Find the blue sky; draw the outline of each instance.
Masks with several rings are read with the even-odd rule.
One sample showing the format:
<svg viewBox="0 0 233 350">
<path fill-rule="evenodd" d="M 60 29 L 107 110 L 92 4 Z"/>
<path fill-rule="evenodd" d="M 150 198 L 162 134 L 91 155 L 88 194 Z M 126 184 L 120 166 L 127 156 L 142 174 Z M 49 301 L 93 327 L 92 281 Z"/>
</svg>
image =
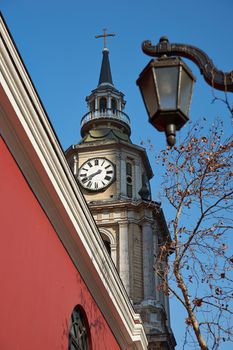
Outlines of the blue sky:
<svg viewBox="0 0 233 350">
<path fill-rule="evenodd" d="M 182 0 L 172 1 L 166 0 L 120 0 L 116 1 L 108 0 L 39 0 L 0 0 L 1 10 L 26 66 L 39 94 L 53 126 L 64 149 L 80 140 L 79 126 L 81 118 L 87 111 L 85 97 L 97 86 L 102 55 L 103 40 L 93 38 L 97 34 L 101 34 L 103 28 L 107 28 L 109 32 L 117 34 L 114 38 L 110 38 L 107 45 L 110 50 L 110 60 L 114 85 L 125 94 L 126 104 L 125 112 L 130 116 L 132 125 L 132 141 L 137 144 L 148 139 L 154 144 L 154 151 L 148 151 L 155 177 L 152 182 L 153 198 L 157 199 L 159 195 L 159 171 L 154 160 L 157 151 L 165 146 L 165 136 L 157 132 L 148 124 L 146 112 L 137 86 L 135 82 L 141 70 L 151 58 L 141 52 L 141 42 L 149 38 L 155 45 L 161 36 L 166 35 L 170 41 L 195 45 L 207 53 L 218 68 L 224 71 L 233 70 L 233 27 L 232 22 L 233 0 L 216 1 L 212 0 L 198 0 L 194 1 Z M 191 120 L 197 120 L 204 116 L 212 122 L 217 115 L 221 115 L 226 121 L 226 133 L 232 129 L 225 107 L 220 103 L 211 104 L 212 98 L 211 87 L 206 84 L 197 67 L 189 61 L 189 65 L 197 79 L 194 91 L 190 113 Z M 171 308 L 172 326 L 178 343 L 177 350 L 181 350 L 180 341 L 184 332 L 183 317 L 173 302 Z M 227 345 L 220 350 L 230 350 L 231 346 Z M 223 93 L 215 92 L 220 98 Z M 229 100 L 233 103 L 232 95 Z"/>
</svg>

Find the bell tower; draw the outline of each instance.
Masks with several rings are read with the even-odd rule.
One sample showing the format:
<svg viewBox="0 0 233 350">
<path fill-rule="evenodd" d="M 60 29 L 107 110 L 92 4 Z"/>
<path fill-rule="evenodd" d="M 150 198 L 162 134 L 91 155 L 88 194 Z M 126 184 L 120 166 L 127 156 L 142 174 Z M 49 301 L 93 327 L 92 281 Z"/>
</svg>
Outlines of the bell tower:
<svg viewBox="0 0 233 350">
<path fill-rule="evenodd" d="M 124 94 L 115 87 L 113 83 L 109 58 L 109 51 L 106 46 L 106 37 L 114 34 L 106 34 L 105 30 L 103 35 L 98 37 L 104 37 L 104 47 L 102 53 L 102 61 L 98 85 L 86 99 L 88 111 L 81 119 L 81 141 L 77 144 L 71 146 L 66 152 L 68 162 L 81 188 L 100 231 L 106 247 L 118 271 L 127 292 L 135 308 L 141 315 L 148 338 L 150 350 L 162 349 L 167 350 L 173 350 L 176 343 L 170 327 L 168 298 L 159 289 L 159 281 L 154 272 L 155 257 L 162 242 L 170 239 L 166 222 L 160 204 L 151 199 L 150 180 L 153 174 L 145 149 L 132 143 L 130 138 L 131 132 L 129 116 L 124 112 L 125 105 Z"/>
</svg>

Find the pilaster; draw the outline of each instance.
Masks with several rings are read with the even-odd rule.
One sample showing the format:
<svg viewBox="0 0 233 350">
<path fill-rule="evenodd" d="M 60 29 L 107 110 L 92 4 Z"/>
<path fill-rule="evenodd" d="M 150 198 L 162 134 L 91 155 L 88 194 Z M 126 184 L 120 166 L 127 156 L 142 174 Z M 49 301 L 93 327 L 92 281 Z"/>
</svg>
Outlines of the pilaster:
<svg viewBox="0 0 233 350">
<path fill-rule="evenodd" d="M 153 268 L 154 262 L 153 241 L 153 235 L 152 226 L 150 222 L 146 221 L 142 224 L 143 246 L 143 271 L 144 293 L 144 300 L 147 299 L 153 299 L 155 298 L 154 281 L 154 272 Z"/>
<path fill-rule="evenodd" d="M 73 161 L 73 169 L 74 175 L 77 175 L 78 171 L 78 157 L 75 155 L 74 154 Z"/>
<path fill-rule="evenodd" d="M 120 222 L 119 225 L 119 273 L 126 290 L 129 296 L 130 291 L 129 270 L 129 246 L 128 227 L 128 223 L 126 222 Z"/>
</svg>

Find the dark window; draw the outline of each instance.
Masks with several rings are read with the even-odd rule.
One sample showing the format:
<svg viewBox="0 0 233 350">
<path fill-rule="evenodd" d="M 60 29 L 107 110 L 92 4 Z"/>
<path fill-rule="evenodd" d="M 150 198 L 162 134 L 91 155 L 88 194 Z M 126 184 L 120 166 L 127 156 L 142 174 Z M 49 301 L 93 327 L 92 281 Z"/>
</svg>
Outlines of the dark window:
<svg viewBox="0 0 233 350">
<path fill-rule="evenodd" d="M 127 196 L 131 198 L 132 198 L 133 193 L 132 192 L 132 185 L 131 184 L 127 184 Z"/>
<path fill-rule="evenodd" d="M 90 350 L 90 348 L 89 343 L 90 345 L 89 329 L 87 324 L 86 317 L 81 307 L 77 306 L 76 306 L 73 311 L 71 317 L 71 324 L 69 334 L 69 346 L 68 350 Z"/>
<path fill-rule="evenodd" d="M 105 233 L 101 232 L 101 236 L 103 240 L 105 246 L 110 256 L 111 256 L 111 243 L 109 238 Z"/>
<path fill-rule="evenodd" d="M 126 164 L 126 175 L 128 175 L 132 176 L 132 164 L 128 162 Z"/>
<path fill-rule="evenodd" d="M 107 107 L 107 102 L 106 98 L 102 97 L 101 99 L 100 97 L 99 107 L 100 111 L 105 111 Z"/>
<path fill-rule="evenodd" d="M 131 198 L 132 198 L 133 194 L 132 185 L 132 164 L 128 162 L 126 164 L 126 188 L 127 196 Z"/>
<path fill-rule="evenodd" d="M 104 244 L 110 256 L 111 256 L 111 243 L 109 241 L 105 240 L 104 239 Z"/>
<path fill-rule="evenodd" d="M 111 101 L 111 108 L 114 112 L 117 108 L 117 103 L 116 99 L 112 98 Z"/>
</svg>

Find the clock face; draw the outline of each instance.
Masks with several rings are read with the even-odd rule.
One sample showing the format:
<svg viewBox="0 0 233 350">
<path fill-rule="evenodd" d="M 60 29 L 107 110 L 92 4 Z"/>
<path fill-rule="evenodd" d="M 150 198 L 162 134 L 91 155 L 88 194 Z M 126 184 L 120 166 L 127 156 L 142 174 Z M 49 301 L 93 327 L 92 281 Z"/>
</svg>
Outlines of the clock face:
<svg viewBox="0 0 233 350">
<path fill-rule="evenodd" d="M 80 168 L 78 172 L 78 179 L 80 184 L 86 189 L 92 191 L 98 191 L 103 189 L 109 186 L 115 179 L 115 167 L 112 162 L 105 158 L 92 158 L 85 162 Z"/>
</svg>

